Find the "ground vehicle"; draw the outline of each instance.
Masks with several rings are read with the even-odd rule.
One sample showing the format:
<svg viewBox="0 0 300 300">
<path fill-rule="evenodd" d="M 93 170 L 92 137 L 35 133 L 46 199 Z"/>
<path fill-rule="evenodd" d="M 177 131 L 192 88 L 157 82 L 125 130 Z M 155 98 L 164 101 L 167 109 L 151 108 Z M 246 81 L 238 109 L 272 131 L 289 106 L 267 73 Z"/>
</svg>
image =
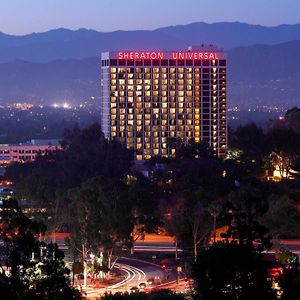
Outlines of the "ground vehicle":
<svg viewBox="0 0 300 300">
<path fill-rule="evenodd" d="M 136 286 L 134 286 L 130 288 L 130 292 L 133 293 L 135 293 L 139 291 L 139 288 Z"/>
<path fill-rule="evenodd" d="M 153 285 L 155 280 L 153 279 L 155 278 L 149 278 L 147 281 L 147 285 Z"/>
<path fill-rule="evenodd" d="M 139 286 L 140 289 L 142 290 L 146 288 L 146 283 L 140 283 Z"/>
</svg>

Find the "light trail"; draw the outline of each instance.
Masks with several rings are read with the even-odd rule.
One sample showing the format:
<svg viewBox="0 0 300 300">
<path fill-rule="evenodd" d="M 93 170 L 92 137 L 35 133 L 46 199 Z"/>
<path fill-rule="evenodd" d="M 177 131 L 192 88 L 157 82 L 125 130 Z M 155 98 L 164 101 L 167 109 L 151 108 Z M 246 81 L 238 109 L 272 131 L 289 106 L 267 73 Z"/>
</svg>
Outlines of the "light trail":
<svg viewBox="0 0 300 300">
<path fill-rule="evenodd" d="M 142 270 L 136 267 L 125 264 L 120 264 L 116 263 L 114 267 L 114 268 L 119 269 L 121 269 L 126 275 L 125 279 L 117 283 L 107 287 L 98 289 L 94 289 L 90 291 L 86 291 L 86 294 L 90 296 L 93 295 L 99 295 L 103 294 L 109 290 L 117 290 L 122 288 L 126 285 L 129 289 L 131 286 L 136 286 L 144 280 L 146 279 L 146 273 Z M 134 279 L 135 280 L 137 281 L 133 283 Z"/>
</svg>

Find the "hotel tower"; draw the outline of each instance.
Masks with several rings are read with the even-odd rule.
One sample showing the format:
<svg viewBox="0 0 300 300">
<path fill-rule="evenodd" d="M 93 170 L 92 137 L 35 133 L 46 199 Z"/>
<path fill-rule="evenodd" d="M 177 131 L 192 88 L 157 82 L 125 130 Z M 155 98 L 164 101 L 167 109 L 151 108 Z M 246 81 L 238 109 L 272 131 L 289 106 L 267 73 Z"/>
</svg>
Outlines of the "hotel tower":
<svg viewBox="0 0 300 300">
<path fill-rule="evenodd" d="M 186 142 L 192 138 L 197 142 L 206 141 L 217 156 L 225 158 L 227 145 L 226 86 L 226 54 L 213 46 L 202 46 L 200 47 L 191 47 L 185 51 L 128 51 L 106 52 L 101 54 L 101 124 L 103 132 L 108 139 L 115 139 L 125 144 L 127 148 L 133 149 L 137 160 L 144 160 L 154 156 L 168 157 L 175 154 L 177 141 Z"/>
</svg>

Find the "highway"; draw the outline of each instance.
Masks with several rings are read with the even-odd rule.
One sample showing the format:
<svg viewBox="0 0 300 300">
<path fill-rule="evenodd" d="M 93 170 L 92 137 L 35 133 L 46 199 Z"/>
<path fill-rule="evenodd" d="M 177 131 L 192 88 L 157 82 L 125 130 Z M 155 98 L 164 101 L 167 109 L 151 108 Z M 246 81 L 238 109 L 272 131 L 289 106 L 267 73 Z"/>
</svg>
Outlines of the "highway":
<svg viewBox="0 0 300 300">
<path fill-rule="evenodd" d="M 97 299 L 105 293 L 112 293 L 129 291 L 134 287 L 138 288 L 140 283 L 146 283 L 149 278 L 154 279 L 154 284 L 150 286 L 147 286 L 146 290 L 167 288 L 176 291 L 184 292 L 189 289 L 190 283 L 181 279 L 177 282 L 174 277 L 166 280 L 166 273 L 158 265 L 148 262 L 130 258 L 118 258 L 118 259 L 114 267 L 120 270 L 124 278 L 121 278 L 119 282 L 105 288 L 96 288 L 90 285 L 83 290 L 86 292 L 87 299 Z M 134 252 L 151 252 L 156 255 L 160 252 L 175 253 L 176 249 L 171 238 L 160 236 L 149 235 L 145 240 L 136 242 L 134 246 Z M 290 240 L 280 240 L 281 244 L 287 249 L 298 255 L 300 258 L 300 240 L 298 239 Z M 67 255 L 68 252 L 63 237 L 57 236 L 55 240 L 61 250 L 64 250 Z M 183 250 L 177 249 L 178 254 Z M 70 257 L 66 257 L 67 260 L 71 261 Z M 269 253 L 274 253 L 272 249 Z"/>
<path fill-rule="evenodd" d="M 139 287 L 139 283 L 146 283 L 148 279 L 153 279 L 155 282 L 155 284 L 158 284 L 165 280 L 164 271 L 160 267 L 154 264 L 139 260 L 126 258 L 118 258 L 117 262 L 114 267 L 119 269 L 124 275 L 124 279 L 117 283 L 112 285 L 105 288 L 95 288 L 91 286 L 84 288 L 84 290 L 88 299 L 96 299 L 105 293 L 110 293 L 130 291 L 134 287 Z"/>
</svg>

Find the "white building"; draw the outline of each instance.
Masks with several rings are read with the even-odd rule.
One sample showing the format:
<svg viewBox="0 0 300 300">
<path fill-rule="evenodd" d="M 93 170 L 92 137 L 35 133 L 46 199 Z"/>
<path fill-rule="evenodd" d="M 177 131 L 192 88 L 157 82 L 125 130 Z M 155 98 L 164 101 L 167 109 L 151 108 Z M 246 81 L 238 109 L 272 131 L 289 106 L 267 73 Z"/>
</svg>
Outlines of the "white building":
<svg viewBox="0 0 300 300">
<path fill-rule="evenodd" d="M 60 143 L 59 145 L 59 140 L 55 139 L 43 140 L 38 139 L 34 139 L 29 142 L 16 144 L 0 144 L 0 164 L 8 164 L 14 162 L 20 162 L 31 161 L 35 160 L 37 154 L 44 155 L 49 151 L 54 151 L 61 148 Z"/>
</svg>

